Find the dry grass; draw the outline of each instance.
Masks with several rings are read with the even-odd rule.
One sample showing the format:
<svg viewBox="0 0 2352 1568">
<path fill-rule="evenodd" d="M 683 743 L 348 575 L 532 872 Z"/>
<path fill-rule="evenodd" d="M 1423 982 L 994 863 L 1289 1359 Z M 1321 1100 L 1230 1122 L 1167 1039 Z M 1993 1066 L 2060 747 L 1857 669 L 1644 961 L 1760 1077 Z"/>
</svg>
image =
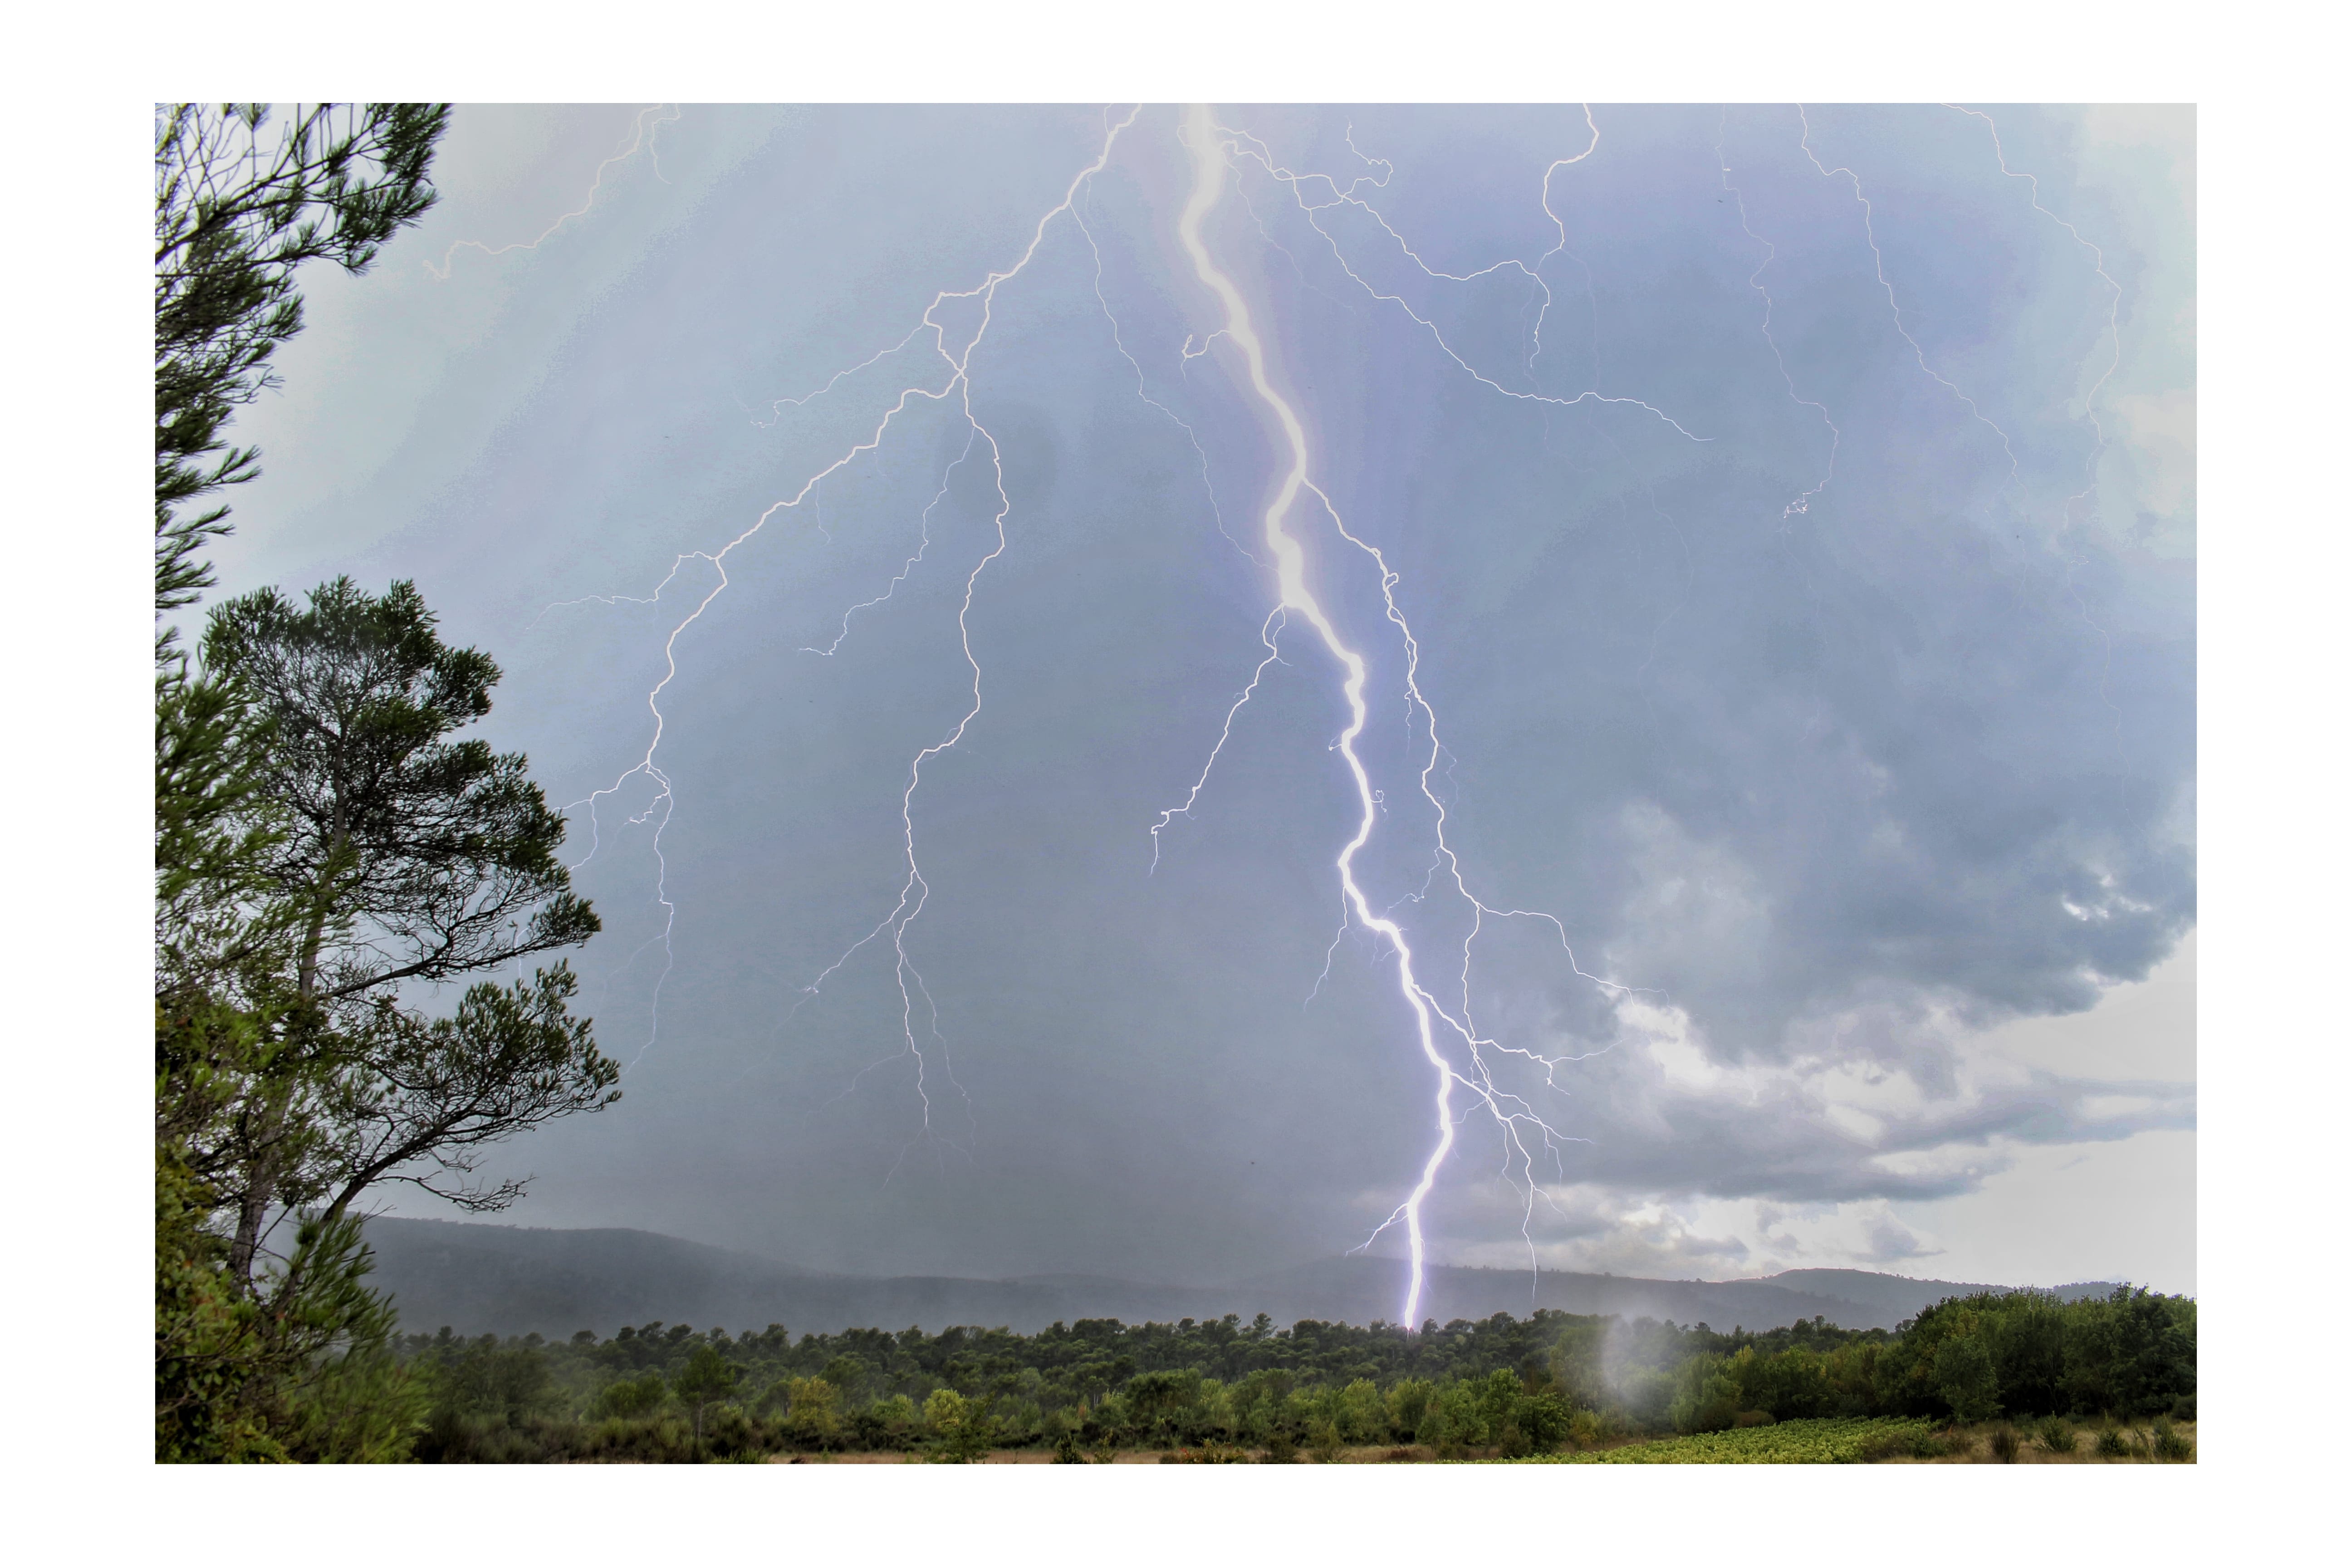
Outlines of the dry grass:
<svg viewBox="0 0 2352 1568">
<path fill-rule="evenodd" d="M 2034 1440 L 2031 1427 L 2015 1427 L 2021 1441 L 2011 1464 L 2124 1464 L 2162 1462 L 2154 1458 L 2155 1431 L 2152 1423 L 2116 1423 L 2134 1451 L 2119 1457 L 2098 1454 L 2095 1444 L 2102 1424 L 2087 1424 L 2076 1426 L 2074 1447 L 2071 1452 L 2052 1452 Z M 1953 1428 L 1940 1434 L 1954 1450 L 1936 1458 L 1895 1457 L 1875 1462 L 1887 1464 L 1932 1464 L 2000 1463 L 1992 1447 L 1992 1437 L 2005 1424 L 1996 1422 Z M 2195 1463 L 2196 1425 L 2192 1422 L 2176 1422 L 2171 1428 L 2189 1444 L 2190 1453 L 2183 1462 Z"/>
</svg>

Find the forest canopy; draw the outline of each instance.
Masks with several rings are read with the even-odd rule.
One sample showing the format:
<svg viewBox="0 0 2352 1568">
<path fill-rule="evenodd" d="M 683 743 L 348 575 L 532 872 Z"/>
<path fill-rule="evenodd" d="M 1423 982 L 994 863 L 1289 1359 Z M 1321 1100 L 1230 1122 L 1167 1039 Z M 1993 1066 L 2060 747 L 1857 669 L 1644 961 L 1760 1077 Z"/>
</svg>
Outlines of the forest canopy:
<svg viewBox="0 0 2352 1568">
<path fill-rule="evenodd" d="M 435 1390 L 419 1458 L 441 1462 L 745 1458 L 774 1453 L 901 1452 L 955 1461 L 992 1448 L 1048 1449 L 1069 1460 L 1139 1448 L 1231 1459 L 1402 1444 L 1439 1458 L 1534 1455 L 1656 1433 L 1704 1433 L 1783 1421 L 1901 1417 L 1935 1422 L 2195 1415 L 2195 1302 L 2121 1287 L 2110 1296 L 2066 1302 L 2042 1292 L 1985 1293 L 1941 1301 L 1895 1330 L 1844 1330 L 1818 1318 L 1763 1332 L 1543 1311 L 1423 1330 L 1304 1321 L 1278 1330 L 1265 1317 L 1136 1325 L 1090 1319 L 1030 1334 L 968 1328 L 793 1335 L 781 1324 L 739 1334 L 657 1322 L 567 1340 L 409 1334 L 398 1351 Z"/>
</svg>

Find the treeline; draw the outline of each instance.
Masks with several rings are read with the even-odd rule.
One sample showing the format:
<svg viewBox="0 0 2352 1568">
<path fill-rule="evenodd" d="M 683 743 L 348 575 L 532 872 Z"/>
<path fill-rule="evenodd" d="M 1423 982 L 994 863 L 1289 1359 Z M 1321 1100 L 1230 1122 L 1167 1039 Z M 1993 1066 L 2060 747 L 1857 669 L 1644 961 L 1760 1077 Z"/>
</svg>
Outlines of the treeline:
<svg viewBox="0 0 2352 1568">
<path fill-rule="evenodd" d="M 780 1324 L 740 1335 L 656 1323 L 566 1341 L 408 1335 L 399 1353 L 433 1398 L 415 1457 L 437 1462 L 745 1459 L 782 1453 L 898 1452 L 954 1462 L 996 1448 L 1045 1449 L 1070 1462 L 1144 1447 L 1208 1461 L 1338 1456 L 1349 1447 L 1408 1447 L 1439 1458 L 1533 1455 L 1665 1431 L 1694 1433 L 1823 1416 L 1908 1416 L 1956 1422 L 2053 1415 L 2194 1417 L 2195 1303 L 2130 1289 L 2067 1304 L 2042 1293 L 1986 1294 L 1941 1302 L 1896 1330 L 1844 1331 L 1818 1319 L 1760 1333 L 1545 1311 L 1407 1331 L 1307 1321 L 1278 1331 L 1264 1317 L 1133 1326 L 1093 1319 L 1029 1335 L 962 1328 L 793 1336 Z"/>
</svg>

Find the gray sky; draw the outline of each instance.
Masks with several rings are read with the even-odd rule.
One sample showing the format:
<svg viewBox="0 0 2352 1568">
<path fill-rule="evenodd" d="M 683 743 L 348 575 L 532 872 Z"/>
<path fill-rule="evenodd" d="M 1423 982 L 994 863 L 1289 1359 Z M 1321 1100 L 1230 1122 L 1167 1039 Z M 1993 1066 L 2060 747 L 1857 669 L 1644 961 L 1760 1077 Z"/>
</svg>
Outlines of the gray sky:
<svg viewBox="0 0 2352 1568">
<path fill-rule="evenodd" d="M 1174 232 L 1193 174 L 1172 110 L 1144 110 L 1043 231 L 1124 110 L 461 110 L 436 169 L 445 202 L 362 279 L 310 274 L 310 328 L 280 358 L 287 386 L 240 421 L 268 472 L 240 498 L 223 585 L 404 576 L 509 672 L 490 727 L 575 814 L 573 852 L 608 929 L 578 959 L 604 1047 L 628 1065 L 624 1105 L 513 1149 L 539 1179 L 519 1223 L 638 1225 L 843 1269 L 1223 1278 L 1356 1246 L 1404 1198 L 1430 1150 L 1432 1079 L 1382 943 L 1341 923 L 1335 858 L 1357 826 L 1337 667 L 1294 621 L 1244 708 L 1275 596 L 1260 524 L 1278 453 Z M 1229 181 L 1204 238 L 1244 290 L 1336 514 L 1386 561 L 1418 654 L 1416 707 L 1378 570 L 1318 512 L 1296 518 L 1315 590 L 1369 668 L 1363 755 L 1381 800 L 1358 872 L 1455 1013 L 1473 909 L 1439 864 L 1423 762 L 1465 885 L 1491 910 L 1473 945 L 1466 993 L 1517 1142 L 1473 1094 L 1426 1213 L 1442 1259 L 1716 1277 L 1839 1264 L 2015 1281 L 2118 1276 L 2194 1288 L 2194 125 L 2187 110 L 1994 111 L 1994 124 L 1952 110 L 1518 110 L 1221 109 Z M 905 1038 L 890 926 L 808 991 L 900 898 L 908 763 L 970 710 L 980 666 L 981 711 L 925 769 L 909 811 L 928 901 L 904 932 L 922 1079 Z M 918 323 L 936 297 L 1009 270 L 960 384 Z M 914 389 L 879 442 L 782 509 Z M 959 355 L 980 318 L 954 302 L 933 313 Z"/>
</svg>

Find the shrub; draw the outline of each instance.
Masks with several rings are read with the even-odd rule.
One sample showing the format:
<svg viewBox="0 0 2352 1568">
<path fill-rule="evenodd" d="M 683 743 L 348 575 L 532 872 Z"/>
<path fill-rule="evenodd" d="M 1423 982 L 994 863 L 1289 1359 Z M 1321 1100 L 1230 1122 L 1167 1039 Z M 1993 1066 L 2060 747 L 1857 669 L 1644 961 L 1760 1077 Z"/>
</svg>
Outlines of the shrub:
<svg viewBox="0 0 2352 1568">
<path fill-rule="evenodd" d="M 2102 1458 L 2128 1458 L 2133 1451 L 2120 1429 L 2111 1425 L 2103 1427 L 2098 1435 L 2094 1450 Z"/>
<path fill-rule="evenodd" d="M 2187 1436 L 2176 1431 L 2169 1417 L 2159 1417 L 2155 1424 L 2151 1447 L 2155 1457 L 2164 1460 L 2185 1460 L 2193 1457 L 2193 1444 Z"/>
<path fill-rule="evenodd" d="M 1911 1451 L 1911 1434 L 1889 1430 L 1872 1434 L 1864 1439 L 1857 1451 L 1863 1462 L 1874 1463 L 1897 1457 L 1908 1457 Z"/>
<path fill-rule="evenodd" d="M 1895 1458 L 1928 1459 L 1943 1457 L 1950 1451 L 1950 1445 L 1921 1426 L 1907 1425 L 1877 1429 L 1867 1434 L 1859 1443 L 1856 1457 L 1863 1462 L 1878 1462 Z"/>
<path fill-rule="evenodd" d="M 614 1417 L 627 1419 L 649 1415 L 658 1408 L 667 1397 L 668 1386 L 658 1371 L 648 1371 L 639 1377 L 616 1381 L 602 1390 L 589 1406 L 591 1418 Z"/>
<path fill-rule="evenodd" d="M 712 1410 L 706 1420 L 705 1436 L 709 1452 L 722 1459 L 741 1459 L 754 1458 L 770 1449 L 769 1433 L 739 1406 L 728 1404 Z"/>
<path fill-rule="evenodd" d="M 1196 1447 L 1180 1447 L 1161 1456 L 1160 1463 L 1227 1464 L 1249 1462 L 1249 1455 L 1239 1447 L 1210 1439 Z"/>
<path fill-rule="evenodd" d="M 1318 1421 L 1309 1427 L 1308 1446 L 1318 1464 L 1336 1464 L 1342 1458 L 1345 1446 L 1337 1425 L 1329 1420 Z"/>
<path fill-rule="evenodd" d="M 1761 1410 L 1748 1410 L 1736 1413 L 1732 1425 L 1736 1427 L 1742 1428 L 1775 1425 L 1775 1418 L 1769 1412 Z"/>
<path fill-rule="evenodd" d="M 1997 1367 L 1984 1326 L 1973 1318 L 1963 1313 L 1959 1328 L 1937 1346 L 1930 1364 L 1937 1390 L 1957 1416 L 1963 1421 L 1985 1420 L 1999 1412 Z"/>
<path fill-rule="evenodd" d="M 2036 1444 L 2045 1451 L 2071 1455 L 2077 1449 L 2077 1434 L 2063 1416 L 2052 1415 L 2038 1424 L 2035 1434 Z"/>
<path fill-rule="evenodd" d="M 2020 1435 L 2012 1426 L 2003 1426 L 1992 1434 L 1990 1441 L 1992 1454 L 1998 1461 L 2005 1464 L 2016 1462 L 2021 1445 Z"/>
<path fill-rule="evenodd" d="M 925 1421 L 937 1439 L 930 1457 L 935 1463 L 976 1463 L 990 1447 L 993 1436 L 990 1400 L 970 1403 L 953 1389 L 942 1388 L 935 1390 L 926 1400 L 923 1409 Z"/>
<path fill-rule="evenodd" d="M 1687 1434 L 1731 1428 L 1739 1410 L 1737 1378 L 1724 1360 L 1703 1355 L 1692 1357 L 1675 1372 L 1675 1392 L 1666 1412 L 1668 1422 L 1679 1432 Z"/>
<path fill-rule="evenodd" d="M 1433 1390 L 1429 1381 L 1416 1378 L 1403 1378 L 1389 1390 L 1384 1401 L 1385 1412 L 1389 1424 L 1398 1436 L 1409 1440 L 1419 1440 L 1423 1436 L 1423 1428 L 1429 1415 Z"/>
</svg>

